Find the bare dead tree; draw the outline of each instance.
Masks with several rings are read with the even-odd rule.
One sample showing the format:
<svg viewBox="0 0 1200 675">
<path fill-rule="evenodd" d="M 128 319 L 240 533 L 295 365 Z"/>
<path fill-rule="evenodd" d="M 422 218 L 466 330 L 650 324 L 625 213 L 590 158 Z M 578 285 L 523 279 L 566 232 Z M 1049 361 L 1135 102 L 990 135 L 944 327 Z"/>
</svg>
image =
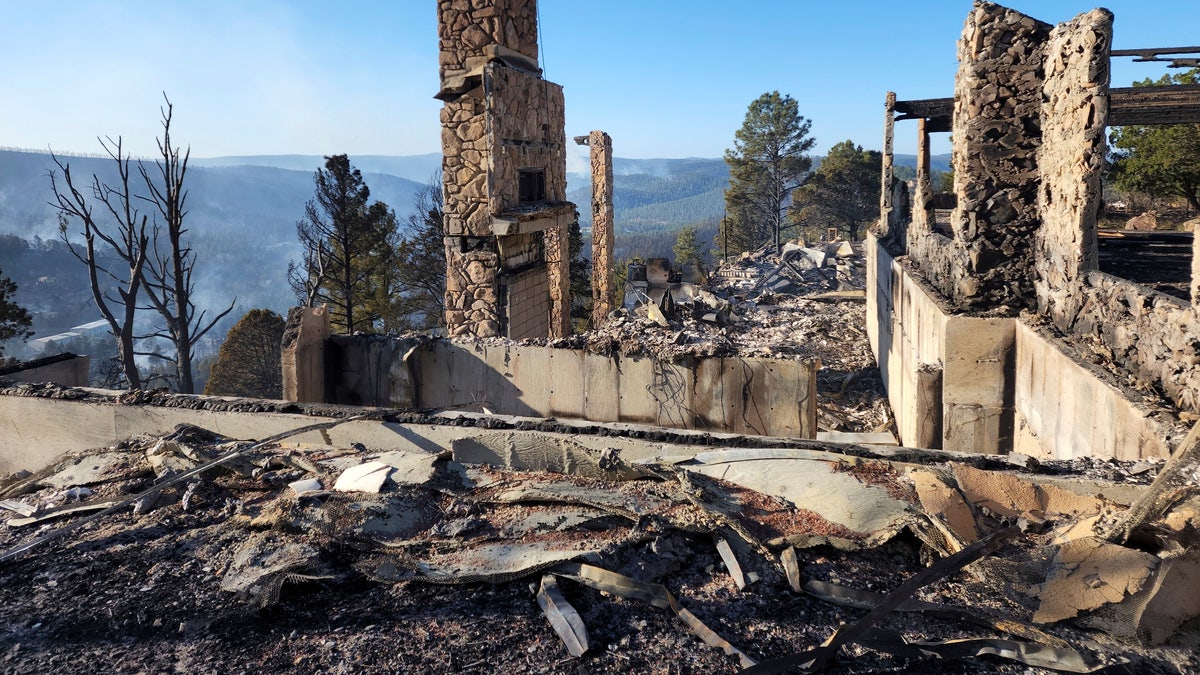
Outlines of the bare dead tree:
<svg viewBox="0 0 1200 675">
<path fill-rule="evenodd" d="M 54 170 L 50 172 L 51 186 L 56 200 L 50 204 L 58 209 L 61 237 L 73 255 L 87 266 L 94 300 L 117 340 L 118 356 L 127 385 L 132 389 L 141 388 L 141 378 L 135 361 L 134 328 L 138 299 L 144 284 L 143 274 L 149 249 L 148 218 L 136 209 L 130 187 L 130 159 L 123 151 L 120 136 L 100 140 L 102 147 L 116 165 L 119 180 L 115 186 L 107 184 L 93 173 L 91 184 L 81 190 L 71 173 L 70 166 L 52 154 L 52 159 L 62 173 L 61 186 Z M 108 249 L 128 269 L 118 270 L 110 269 L 98 250 L 98 243 Z M 69 239 L 69 224 L 73 219 L 82 225 L 83 247 L 78 246 Z M 95 212 L 94 203 L 100 205 L 100 215 Z M 86 197 L 83 191 L 89 188 L 92 196 Z"/>
<path fill-rule="evenodd" d="M 287 274 L 290 286 L 304 307 L 314 307 L 322 285 L 327 279 L 330 254 L 323 240 L 319 240 L 308 231 L 301 231 L 299 237 L 303 253 L 302 262 L 289 261 Z"/>
<path fill-rule="evenodd" d="M 195 288 L 193 277 L 197 255 L 184 240 L 187 190 L 183 188 L 191 148 L 182 152 L 171 144 L 170 134 L 173 106 L 164 94 L 165 107 L 161 108 L 163 135 L 157 142 L 159 155 L 155 162 L 155 175 L 139 160 L 138 168 L 149 194 L 138 197 L 153 206 L 157 213 L 154 222 L 152 251 L 144 268 L 146 294 L 152 307 L 162 316 L 166 327 L 145 337 L 159 337 L 169 340 L 175 348 L 174 361 L 179 391 L 183 393 L 195 393 L 192 366 L 194 345 L 234 308 L 236 299 L 225 309 L 205 322 L 206 310 L 198 311 L 192 298 Z M 159 236 L 165 233 L 166 242 Z"/>
<path fill-rule="evenodd" d="M 154 171 L 138 160 L 138 170 L 145 193 L 135 195 L 129 157 L 123 151 L 120 137 L 99 140 L 106 153 L 116 162 L 118 181 L 114 187 L 93 174 L 88 197 L 76 185 L 68 164 L 52 157 L 62 174 L 62 185 L 54 171 L 49 174 L 60 221 L 60 235 L 71 251 L 88 269 L 94 300 L 117 338 L 119 359 L 129 388 L 137 389 L 164 378 L 160 372 L 149 378 L 140 375 L 134 358 L 141 356 L 174 363 L 174 380 L 180 392 L 193 393 L 192 356 L 194 345 L 233 309 L 235 302 L 206 322 L 206 311 L 198 311 L 193 301 L 196 254 L 186 242 L 185 209 L 187 194 L 184 185 L 190 150 L 182 152 L 171 144 L 170 130 L 173 108 L 164 94 L 165 107 L 161 109 L 164 137 L 157 139 L 159 154 Z M 135 319 L 139 310 L 155 310 L 166 324 L 142 335 L 135 332 Z M 161 337 L 171 342 L 175 352 L 174 357 L 162 350 L 137 351 L 135 343 Z M 70 241 L 69 223 L 77 220 L 82 226 L 83 248 Z M 128 267 L 128 272 L 109 270 L 104 254 L 109 252 Z M 150 215 L 139 212 L 138 203 L 150 205 Z"/>
</svg>

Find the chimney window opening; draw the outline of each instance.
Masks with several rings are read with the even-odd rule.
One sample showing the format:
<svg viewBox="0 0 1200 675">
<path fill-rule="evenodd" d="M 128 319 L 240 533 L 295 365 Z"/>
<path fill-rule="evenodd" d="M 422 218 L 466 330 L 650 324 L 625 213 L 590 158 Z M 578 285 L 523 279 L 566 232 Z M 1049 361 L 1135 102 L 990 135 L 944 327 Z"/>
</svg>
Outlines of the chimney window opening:
<svg viewBox="0 0 1200 675">
<path fill-rule="evenodd" d="M 545 169 L 519 169 L 519 203 L 524 204 L 545 201 L 546 197 L 545 178 Z"/>
</svg>

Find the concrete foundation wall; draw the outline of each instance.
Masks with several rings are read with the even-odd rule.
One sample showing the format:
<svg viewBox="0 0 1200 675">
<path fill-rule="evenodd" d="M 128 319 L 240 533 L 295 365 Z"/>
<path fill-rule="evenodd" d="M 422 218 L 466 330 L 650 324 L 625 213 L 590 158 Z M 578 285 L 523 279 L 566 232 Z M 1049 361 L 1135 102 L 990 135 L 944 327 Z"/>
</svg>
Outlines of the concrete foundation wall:
<svg viewBox="0 0 1200 675">
<path fill-rule="evenodd" d="M 954 315 L 936 293 L 872 238 L 868 243 L 868 289 L 868 334 L 884 379 L 902 443 L 922 446 L 940 424 L 942 449 L 988 453 L 1014 451 L 1033 456 L 1062 459 L 1089 456 L 1127 460 L 1166 457 L 1188 430 L 1171 411 L 1115 384 L 1112 376 L 1072 354 L 1061 342 L 1048 333 L 1011 318 L 983 318 Z M 928 396 L 929 374 L 939 371 L 939 398 Z M 1149 323 L 1170 324 L 1161 317 L 1145 319 L 1150 343 L 1157 343 Z M 1171 311 L 1191 310 L 1176 300 Z M 1110 284 L 1127 283 L 1108 277 Z"/>
<path fill-rule="evenodd" d="M 235 439 L 260 439 L 304 426 L 330 421 L 334 418 L 310 415 L 263 412 L 217 411 L 145 405 L 124 405 L 115 400 L 123 392 L 90 390 L 105 395 L 106 401 L 90 402 L 63 399 L 0 395 L 0 477 L 22 469 L 34 472 L 46 466 L 63 453 L 103 447 L 138 434 L 166 434 L 180 424 L 192 424 Z M 615 449 L 626 462 L 671 453 L 672 446 L 618 437 L 468 428 L 449 424 L 406 424 L 362 420 L 348 422 L 324 431 L 313 431 L 288 438 L 286 443 L 351 447 L 357 443 L 373 450 L 395 450 L 443 453 L 481 439 L 491 446 L 545 447 L 547 440 L 563 439 L 563 443 L 598 452 Z M 44 420 L 36 424 L 20 424 L 13 420 Z"/>
<path fill-rule="evenodd" d="M 340 337 L 337 341 L 344 363 L 338 403 L 387 406 L 410 397 L 397 389 L 413 387 L 412 399 L 418 408 L 435 409 L 477 405 L 499 414 L 585 419 L 590 421 L 642 423 L 667 427 L 801 438 L 816 438 L 816 381 L 814 364 L 789 360 L 737 358 L 703 360 L 685 366 L 651 359 L 591 354 L 583 351 L 532 346 L 472 344 L 435 341 L 413 347 L 396 340 Z M 364 376 L 367 371 L 392 373 L 387 378 Z M 402 369 L 412 373 L 412 382 L 394 374 Z"/>
<path fill-rule="evenodd" d="M 1062 349 L 1060 345 L 1044 332 L 1018 321 L 1016 325 L 1016 451 L 1032 456 L 1065 459 L 1088 456 L 1124 460 L 1170 457 L 1170 447 L 1186 433 L 1186 428 L 1159 408 L 1132 399 L 1131 395 L 1112 384 L 1093 366 L 1079 362 Z"/>
<path fill-rule="evenodd" d="M 1011 319 L 955 316 L 933 290 L 923 285 L 872 237 L 868 241 L 868 318 L 868 334 L 886 386 L 902 443 L 909 445 L 926 445 L 963 452 L 999 453 L 1011 450 L 1012 380 L 1015 336 Z M 925 391 L 932 386 L 938 387 L 935 392 Z"/>
</svg>

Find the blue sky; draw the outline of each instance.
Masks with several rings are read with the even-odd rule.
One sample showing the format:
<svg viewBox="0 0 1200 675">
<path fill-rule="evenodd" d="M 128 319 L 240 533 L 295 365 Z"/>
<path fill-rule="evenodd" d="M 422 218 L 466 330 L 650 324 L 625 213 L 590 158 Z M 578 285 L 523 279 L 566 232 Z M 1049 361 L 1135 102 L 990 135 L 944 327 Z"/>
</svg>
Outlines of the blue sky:
<svg viewBox="0 0 1200 675">
<path fill-rule="evenodd" d="M 82 152 L 98 152 L 97 135 L 121 135 L 132 153 L 153 154 L 162 91 L 175 103 L 174 138 L 200 157 L 259 154 L 418 154 L 439 151 L 435 0 L 157 0 L 58 0 L 0 0 L 0 146 Z M 729 145 L 751 99 L 774 88 L 793 96 L 812 125 L 818 153 L 847 138 L 872 149 L 881 145 L 884 92 L 895 89 L 901 99 L 952 95 L 956 42 L 971 4 L 968 0 L 815 2 L 796 0 L 541 0 L 542 62 L 547 78 L 565 86 L 569 137 L 600 127 L 613 135 L 616 155 L 628 157 L 718 157 Z M 1112 0 L 1105 5 L 1116 13 L 1115 48 L 1200 44 L 1200 3 L 1190 1 Z M 1012 0 L 1007 5 L 1050 23 L 1063 21 L 1094 6 L 1080 0 Z M 1114 62 L 1113 86 L 1167 72 L 1162 66 Z M 895 151 L 913 153 L 916 139 L 901 126 Z M 943 134 L 934 152 L 949 151 Z"/>
</svg>

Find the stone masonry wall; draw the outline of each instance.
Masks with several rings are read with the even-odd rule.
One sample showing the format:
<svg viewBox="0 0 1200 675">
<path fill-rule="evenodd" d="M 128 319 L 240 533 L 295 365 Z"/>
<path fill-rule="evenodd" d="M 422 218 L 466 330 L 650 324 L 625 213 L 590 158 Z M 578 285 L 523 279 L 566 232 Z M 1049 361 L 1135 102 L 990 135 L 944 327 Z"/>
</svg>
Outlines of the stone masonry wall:
<svg viewBox="0 0 1200 675">
<path fill-rule="evenodd" d="M 1011 307 L 1010 312 L 1026 305 L 1032 297 L 1032 270 L 1030 253 L 1039 219 L 1037 208 L 1037 153 L 1041 144 L 1042 56 L 1050 26 L 1020 13 L 990 3 L 977 1 L 965 24 L 958 48 L 959 67 L 956 75 L 952 159 L 958 204 L 951 217 L 956 251 L 955 278 L 936 280 L 958 306 L 971 310 Z"/>
<path fill-rule="evenodd" d="M 570 320 L 571 300 L 570 292 L 569 249 L 569 232 L 567 225 L 545 230 L 545 260 L 547 267 L 548 296 L 550 301 L 548 333 L 543 334 L 553 338 L 560 338 L 569 336 L 571 332 Z"/>
<path fill-rule="evenodd" d="M 565 335 L 569 322 L 567 255 L 548 262 L 543 255 L 565 247 L 566 232 L 557 218 L 544 234 L 546 247 L 536 247 L 536 261 L 525 255 L 533 232 L 495 228 L 501 215 L 521 207 L 521 221 L 539 222 L 536 228 L 545 229 L 549 209 L 520 203 L 520 170 L 544 170 L 545 202 L 566 202 L 565 113 L 561 86 L 542 80 L 538 66 L 537 0 L 438 0 L 438 20 L 442 109 L 443 183 L 447 261 L 446 322 L 451 336 L 496 337 L 503 325 L 514 325 L 506 309 L 544 300 L 521 295 L 524 283 L 501 297 L 500 281 L 529 266 L 542 266 L 537 272 L 556 294 L 554 329 L 538 337 Z M 571 205 L 558 203 L 559 211 Z"/>
<path fill-rule="evenodd" d="M 564 100 L 561 86 L 521 71 L 493 64 L 485 71 L 484 84 L 488 111 L 487 152 L 490 174 L 489 195 L 492 212 L 496 214 L 519 205 L 519 169 L 543 169 L 545 173 L 546 201 L 565 201 L 566 183 L 566 146 Z"/>
<path fill-rule="evenodd" d="M 441 112 L 443 159 L 443 178 L 445 225 L 445 236 L 491 237 L 492 222 L 487 181 L 487 159 L 488 145 L 484 99 L 482 89 L 478 88 L 455 100 L 445 103 Z"/>
<path fill-rule="evenodd" d="M 1081 298 L 1075 287 L 1082 274 L 1098 267 L 1096 219 L 1101 197 L 1101 179 L 1105 166 L 1110 51 L 1113 14 L 1105 9 L 1095 9 L 1058 26 L 1052 31 L 1046 47 L 1042 113 L 1042 143 L 1038 158 L 1040 181 L 1038 205 L 1043 225 L 1037 235 L 1037 265 L 1038 279 L 1035 283 L 1038 311 L 1060 319 L 1077 312 Z"/>
<path fill-rule="evenodd" d="M 613 255 L 615 240 L 615 228 L 613 194 L 613 172 L 612 139 L 606 132 L 594 130 L 589 133 L 590 160 L 592 189 L 592 210 L 593 266 L 592 289 L 593 311 L 592 321 L 595 328 L 603 326 L 612 308 L 615 284 Z"/>
<path fill-rule="evenodd" d="M 483 55 L 485 46 L 496 44 L 518 52 L 536 62 L 538 58 L 538 44 L 537 9 L 535 0 L 438 0 L 440 63 L 441 70 L 462 70 L 468 57 Z"/>
<path fill-rule="evenodd" d="M 479 337 L 499 335 L 500 325 L 497 271 L 499 267 L 498 255 L 487 247 L 464 253 L 459 251 L 454 238 L 447 238 L 447 268 L 446 317 L 448 331 L 451 337 Z"/>
<path fill-rule="evenodd" d="M 1101 272 L 1086 272 L 1073 289 L 1074 301 L 1062 307 L 1072 312 L 1059 315 L 1055 322 L 1058 327 L 1103 356 L 1103 360 L 1119 365 L 1125 376 L 1135 387 L 1147 391 L 1159 391 L 1180 408 L 1195 413 L 1200 413 L 1200 321 L 1188 303 L 1138 284 Z"/>
<path fill-rule="evenodd" d="M 1200 413 L 1200 321 L 1190 304 L 1129 281 L 1097 271 L 1096 217 L 1100 204 L 1100 180 L 1104 166 L 1105 140 L 1108 106 L 1109 54 L 1112 37 L 1113 15 L 1099 8 L 1056 27 L 1046 47 L 1044 97 L 1042 113 L 1043 142 L 1038 161 L 1040 173 L 1039 206 L 1043 223 L 1036 244 L 1038 312 L 1048 315 L 1055 327 L 1120 371 L 1122 376 L 1136 388 L 1159 392 L 1181 409 Z"/>
</svg>

